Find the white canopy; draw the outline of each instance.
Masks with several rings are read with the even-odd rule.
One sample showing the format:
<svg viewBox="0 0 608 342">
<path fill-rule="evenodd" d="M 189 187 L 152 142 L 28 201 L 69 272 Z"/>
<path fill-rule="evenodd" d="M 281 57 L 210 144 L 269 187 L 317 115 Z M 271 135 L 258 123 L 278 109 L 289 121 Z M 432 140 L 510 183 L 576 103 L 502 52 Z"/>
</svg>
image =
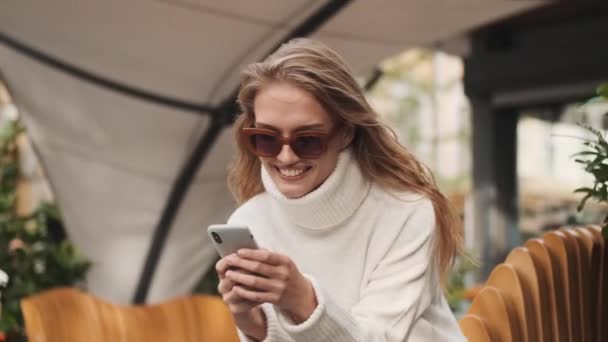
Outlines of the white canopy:
<svg viewBox="0 0 608 342">
<path fill-rule="evenodd" d="M 293 30 L 331 2 L 306 0 L 225 1 L 197 0 L 125 0 L 85 1 L 55 0 L 51 3 L 29 0 L 2 0 L 0 6 L 0 72 L 13 96 L 47 172 L 64 218 L 69 237 L 94 263 L 86 284 L 93 293 L 112 301 L 127 302 L 132 299 L 152 237 L 175 180 L 210 121 L 209 115 L 161 105 L 116 90 L 64 70 L 61 66 L 71 67 L 125 87 L 181 101 L 216 107 L 228 98 L 238 85 L 239 72 L 245 64 L 261 59 Z M 361 0 L 347 3 L 311 36 L 324 41 L 345 57 L 357 75 L 367 76 L 382 59 L 410 47 L 433 44 L 453 38 L 481 25 L 535 6 L 540 2 L 501 0 L 395 0 L 378 2 Z M 215 252 L 206 238 L 205 227 L 212 223 L 224 222 L 235 205 L 225 186 L 225 170 L 233 152 L 232 132 L 227 128 L 221 134 L 199 170 L 178 212 L 151 286 L 148 300 L 154 302 L 188 292 L 214 260 Z M 6 41 L 10 39 L 62 63 L 59 67 L 35 58 Z"/>
</svg>

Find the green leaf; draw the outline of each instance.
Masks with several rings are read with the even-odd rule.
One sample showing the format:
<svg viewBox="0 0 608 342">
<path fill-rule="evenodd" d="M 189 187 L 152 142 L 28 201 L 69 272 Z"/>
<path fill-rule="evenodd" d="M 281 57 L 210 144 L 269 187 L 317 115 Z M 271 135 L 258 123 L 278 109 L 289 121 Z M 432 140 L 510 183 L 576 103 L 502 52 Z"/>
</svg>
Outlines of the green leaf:
<svg viewBox="0 0 608 342">
<path fill-rule="evenodd" d="M 598 193 L 595 194 L 596 199 L 597 199 L 600 201 L 607 201 L 608 199 L 608 188 L 604 185 L 603 185 Z"/>
<path fill-rule="evenodd" d="M 602 229 L 602 234 L 605 239 L 608 239 L 608 226 L 604 226 Z"/>
<path fill-rule="evenodd" d="M 571 156 L 571 157 L 587 155 L 597 155 L 600 153 L 596 151 L 583 151 L 576 153 L 572 155 Z"/>
<path fill-rule="evenodd" d="M 588 193 L 580 202 L 577 207 L 577 212 L 580 212 L 584 207 L 587 200 L 591 197 L 591 193 Z"/>
<path fill-rule="evenodd" d="M 605 98 L 608 98 L 608 83 L 603 83 L 597 87 L 597 94 Z"/>
<path fill-rule="evenodd" d="M 604 161 L 603 157 L 598 155 L 598 156 L 591 161 L 587 166 L 584 171 L 591 172 L 599 165 Z"/>
<path fill-rule="evenodd" d="M 604 167 L 596 167 L 596 168 L 589 172 L 593 174 L 597 183 L 602 184 L 608 181 L 608 168 Z"/>
<path fill-rule="evenodd" d="M 574 193 L 584 192 L 586 193 L 593 192 L 593 189 L 586 187 L 582 187 L 577 189 L 576 190 L 575 188 Z"/>
</svg>

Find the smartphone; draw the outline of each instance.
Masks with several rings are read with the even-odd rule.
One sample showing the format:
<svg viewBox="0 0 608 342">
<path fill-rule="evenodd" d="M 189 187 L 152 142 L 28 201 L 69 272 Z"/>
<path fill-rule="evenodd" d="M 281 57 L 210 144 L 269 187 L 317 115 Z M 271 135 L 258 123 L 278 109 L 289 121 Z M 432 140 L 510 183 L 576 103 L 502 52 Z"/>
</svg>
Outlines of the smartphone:
<svg viewBox="0 0 608 342">
<path fill-rule="evenodd" d="M 243 248 L 252 249 L 258 249 L 258 245 L 248 227 L 243 225 L 219 224 L 215 224 L 208 227 L 208 233 L 216 249 L 221 257 L 234 253 Z"/>
</svg>

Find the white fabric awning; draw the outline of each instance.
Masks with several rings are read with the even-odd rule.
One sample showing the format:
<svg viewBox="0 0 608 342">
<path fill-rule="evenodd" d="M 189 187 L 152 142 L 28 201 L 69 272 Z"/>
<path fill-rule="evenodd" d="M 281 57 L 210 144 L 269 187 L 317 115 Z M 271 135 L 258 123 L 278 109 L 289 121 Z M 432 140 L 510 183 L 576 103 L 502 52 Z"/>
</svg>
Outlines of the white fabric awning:
<svg viewBox="0 0 608 342">
<path fill-rule="evenodd" d="M 210 121 L 207 113 L 189 112 L 141 100 L 90 82 L 32 58 L 0 41 L 0 72 L 19 108 L 49 177 L 70 237 L 95 264 L 88 277 L 88 288 L 102 298 L 128 303 L 132 298 L 153 233 L 177 175 Z M 125 86 L 174 99 L 214 107 L 225 101 L 238 84 L 239 72 L 245 64 L 259 60 L 296 27 L 326 5 L 329 1 L 281 0 L 250 1 L 158 0 L 54 1 L 50 4 L 31 0 L 3 0 L 0 4 L 0 33 L 64 63 Z M 465 33 L 470 29 L 539 5 L 542 1 L 478 0 L 395 0 L 379 2 L 362 0 L 349 3 L 311 36 L 329 44 L 345 57 L 356 75 L 366 76 L 384 58 L 413 46 L 429 46 Z M 225 171 L 233 150 L 231 130 L 226 128 L 222 133 L 198 172 L 179 211 L 152 284 L 149 301 L 154 302 L 188 292 L 214 259 L 215 253 L 205 235 L 206 225 L 225 221 L 235 206 L 225 186 Z"/>
</svg>

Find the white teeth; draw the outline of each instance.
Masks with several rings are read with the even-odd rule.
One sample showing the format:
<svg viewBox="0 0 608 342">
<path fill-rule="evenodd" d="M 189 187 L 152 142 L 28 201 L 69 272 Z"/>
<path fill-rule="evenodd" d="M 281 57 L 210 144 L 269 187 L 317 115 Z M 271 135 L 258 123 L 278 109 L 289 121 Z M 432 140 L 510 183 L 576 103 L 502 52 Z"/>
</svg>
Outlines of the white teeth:
<svg viewBox="0 0 608 342">
<path fill-rule="evenodd" d="M 306 170 L 304 169 L 279 169 L 280 173 L 284 176 L 291 177 L 295 177 L 300 175 Z"/>
</svg>

